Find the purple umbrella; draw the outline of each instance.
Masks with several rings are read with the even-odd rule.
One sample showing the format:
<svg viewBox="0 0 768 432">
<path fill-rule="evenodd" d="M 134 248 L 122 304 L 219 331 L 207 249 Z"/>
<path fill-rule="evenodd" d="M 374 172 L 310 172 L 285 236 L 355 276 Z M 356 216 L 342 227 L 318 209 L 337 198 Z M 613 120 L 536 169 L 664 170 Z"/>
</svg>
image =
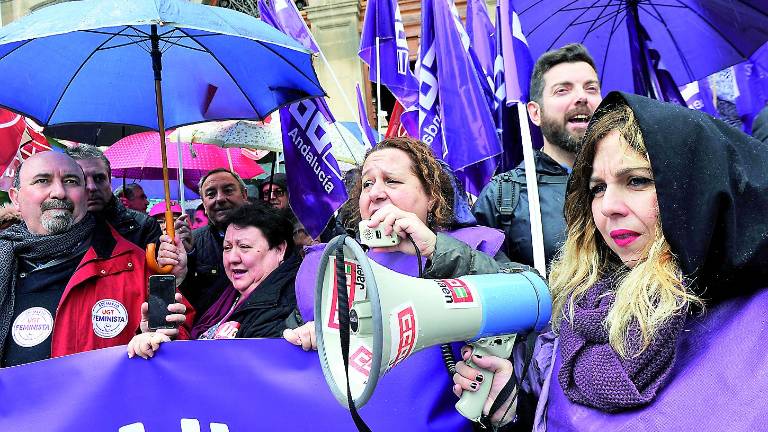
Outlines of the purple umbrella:
<svg viewBox="0 0 768 432">
<path fill-rule="evenodd" d="M 629 91 L 662 99 L 654 90 L 658 90 L 650 49 L 658 52 L 666 69 L 677 84 L 689 83 L 737 63 L 744 61 L 768 39 L 768 3 L 764 0 L 608 0 L 577 1 L 572 0 L 517 0 L 515 5 L 520 14 L 521 24 L 534 57 L 568 43 L 580 42 L 586 46 L 595 59 L 603 89 Z"/>
</svg>

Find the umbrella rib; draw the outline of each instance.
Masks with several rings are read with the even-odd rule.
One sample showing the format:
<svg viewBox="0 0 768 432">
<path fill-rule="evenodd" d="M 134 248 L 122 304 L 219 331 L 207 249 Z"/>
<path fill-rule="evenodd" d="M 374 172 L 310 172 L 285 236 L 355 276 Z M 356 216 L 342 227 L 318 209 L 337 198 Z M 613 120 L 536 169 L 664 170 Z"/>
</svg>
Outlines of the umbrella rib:
<svg viewBox="0 0 768 432">
<path fill-rule="evenodd" d="M 742 0 L 736 0 L 736 2 L 742 5 L 767 18 L 768 18 L 768 13 L 767 13 L 762 10 L 758 9 L 750 4 L 745 2 Z"/>
<path fill-rule="evenodd" d="M 20 48 L 24 46 L 33 40 L 34 39 L 29 39 L 19 44 L 19 45 L 3 55 L 4 56 L 0 56 L 0 60 L 4 59 L 5 57 L 14 52 Z"/>
<path fill-rule="evenodd" d="M 102 42 L 99 46 L 92 50 L 90 54 L 82 61 L 80 65 L 77 69 L 72 75 L 61 93 L 53 108 L 51 109 L 50 114 L 44 125 L 47 126 L 49 121 L 56 111 L 62 100 L 65 94 L 79 73 L 91 57 L 103 46 L 107 43 L 114 38 L 119 35 L 120 31 L 118 34 L 113 34 L 108 38 Z"/>
<path fill-rule="evenodd" d="M 552 17 L 558 13 L 562 8 L 553 13 L 550 17 L 545 18 L 539 23 L 532 28 L 526 35 L 526 37 L 529 37 L 543 25 Z M 536 2 L 520 13 L 521 18 L 524 13 L 540 3 L 541 3 L 545 0 L 541 0 Z M 569 5 L 564 7 L 567 7 L 575 3 L 575 0 L 573 0 Z M 549 49 L 547 50 L 551 49 L 551 44 Z"/>
<path fill-rule="evenodd" d="M 624 10 L 618 8 L 608 13 L 600 12 L 597 18 L 576 23 L 578 24 L 584 24 L 591 23 L 589 28 L 586 31 L 585 38 L 581 41 L 585 40 L 587 35 L 607 24 Z M 607 5 L 603 5 L 603 12 L 609 6 Z M 594 25 L 603 20 L 596 26 Z"/>
<path fill-rule="evenodd" d="M 678 0 L 676 1 L 697 16 L 707 25 L 721 37 L 727 44 L 743 58 L 747 58 L 750 57 L 743 52 L 735 45 L 716 27 L 711 23 L 706 18 L 696 11 Z"/>
<path fill-rule="evenodd" d="M 681 49 L 663 17 L 663 15 L 657 10 L 655 5 L 651 4 L 652 9 L 658 14 L 658 18 L 666 31 L 671 40 L 684 67 L 688 75 L 688 80 L 693 81 L 696 79 L 683 51 Z M 650 36 L 648 36 L 648 37 L 650 41 Z M 659 54 L 660 58 L 661 56 L 660 52 Z"/>
<path fill-rule="evenodd" d="M 135 27 L 131 26 L 125 26 L 121 31 L 117 33 L 92 30 L 82 30 L 82 32 L 112 36 L 112 37 L 121 36 L 131 40 L 131 42 L 121 44 L 112 46 L 106 48 L 100 47 L 96 50 L 101 51 L 105 51 L 112 48 L 116 48 L 133 45 L 142 46 L 141 43 L 149 40 L 149 36 Z M 131 29 L 137 32 L 145 36 L 138 35 L 132 35 L 122 32 L 128 29 Z M 151 51 L 145 47 L 141 47 L 148 53 Z"/>
<path fill-rule="evenodd" d="M 570 27 L 586 13 L 586 10 L 576 17 L 566 26 L 564 28 L 560 33 L 553 41 L 547 50 L 551 50 L 557 42 L 570 28 Z M 593 6 L 598 3 L 599 0 L 595 0 L 592 4 Z M 575 0 L 570 3 L 570 4 L 574 4 Z M 561 8 L 558 12 L 559 12 L 563 9 Z M 586 32 L 584 38 L 587 36 Z"/>
<path fill-rule="evenodd" d="M 207 47 L 203 45 L 194 37 L 185 32 L 183 29 L 179 29 L 179 31 L 187 36 L 194 41 L 211 56 L 212 59 L 214 59 L 230 78 L 235 86 L 239 89 L 243 96 L 245 98 L 256 113 L 259 118 L 263 118 L 264 117 L 258 110 L 253 102 L 226 66 L 222 64 L 219 60 Z"/>
<path fill-rule="evenodd" d="M 281 54 L 276 51 L 272 48 L 263 42 L 259 40 L 254 41 L 258 43 L 282 59 L 289 64 L 305 78 L 310 82 L 314 82 L 311 77 L 307 76 L 302 69 L 296 66 L 290 61 Z"/>
<path fill-rule="evenodd" d="M 623 19 L 619 19 L 620 13 L 616 13 L 614 17 L 612 26 L 611 31 L 608 37 L 608 41 L 606 45 L 605 52 L 603 56 L 603 68 L 600 75 L 600 82 L 602 83 L 604 80 L 604 76 L 606 69 L 606 65 L 608 54 L 611 44 L 614 35 Z M 626 10 L 622 10 L 622 11 L 626 17 Z"/>
</svg>

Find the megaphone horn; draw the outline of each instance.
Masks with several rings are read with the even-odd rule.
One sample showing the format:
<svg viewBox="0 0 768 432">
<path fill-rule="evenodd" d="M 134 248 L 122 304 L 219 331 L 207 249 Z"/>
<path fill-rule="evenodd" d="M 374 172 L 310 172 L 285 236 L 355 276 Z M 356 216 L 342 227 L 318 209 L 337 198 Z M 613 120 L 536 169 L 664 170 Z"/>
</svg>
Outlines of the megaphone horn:
<svg viewBox="0 0 768 432">
<path fill-rule="evenodd" d="M 347 383 L 355 407 L 360 408 L 369 400 L 380 377 L 414 353 L 427 347 L 455 341 L 469 341 L 478 355 L 510 356 L 515 334 L 544 329 L 551 315 L 551 298 L 547 285 L 538 274 L 530 271 L 465 276 L 455 279 L 432 280 L 415 278 L 392 271 L 368 259 L 361 247 L 353 238 L 340 236 L 329 243 L 322 255 L 317 279 L 315 299 L 315 322 L 318 351 L 326 380 L 333 394 L 342 405 L 348 408 Z M 484 379 L 476 392 L 464 392 L 456 407 L 469 420 L 479 420 L 493 380 L 493 372 L 483 371 Z M 341 349 L 339 307 L 349 307 L 348 380 Z M 340 305 L 338 290 L 339 273 L 334 252 L 343 246 L 343 272 L 346 276 L 347 305 Z"/>
</svg>

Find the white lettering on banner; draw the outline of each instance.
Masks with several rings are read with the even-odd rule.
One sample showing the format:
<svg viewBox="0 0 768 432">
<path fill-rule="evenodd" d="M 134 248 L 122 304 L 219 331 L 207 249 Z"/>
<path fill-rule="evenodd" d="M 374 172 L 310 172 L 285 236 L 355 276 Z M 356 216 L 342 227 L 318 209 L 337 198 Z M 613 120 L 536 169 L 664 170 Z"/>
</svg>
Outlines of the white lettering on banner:
<svg viewBox="0 0 768 432">
<path fill-rule="evenodd" d="M 440 129 L 440 119 L 438 115 L 435 115 L 432 120 L 432 123 L 428 125 L 423 125 L 421 130 L 422 134 L 421 137 L 421 141 L 430 146 L 431 146 L 436 136 Z"/>
<path fill-rule="evenodd" d="M 397 70 L 399 75 L 406 75 L 409 70 L 409 50 L 406 37 L 407 37 L 401 17 L 399 7 L 396 3 L 395 8 L 395 32 L 396 36 L 395 38 L 397 50 L 396 52 L 397 56 Z"/>
<path fill-rule="evenodd" d="M 431 71 L 435 61 L 435 46 L 434 42 L 425 53 L 421 60 L 421 66 L 419 69 L 420 89 L 419 102 L 419 117 L 420 139 L 426 144 L 431 146 L 440 128 L 441 123 L 440 118 L 435 109 L 435 105 L 438 97 L 437 79 Z M 432 116 L 431 120 L 428 124 L 424 124 L 428 121 L 428 115 Z"/>
<path fill-rule="evenodd" d="M 314 102 L 305 100 L 289 106 L 289 112 L 305 132 L 315 150 L 319 154 L 319 158 L 310 151 L 310 143 L 305 143 L 299 135 L 298 127 L 293 129 L 287 134 L 291 137 L 294 145 L 306 161 L 327 193 L 331 193 L 334 189 L 333 176 L 340 180 L 343 176 L 328 161 L 332 156 L 331 151 L 332 147 L 331 136 L 328 129 L 332 126 L 315 106 Z"/>
<path fill-rule="evenodd" d="M 181 432 L 201 432 L 199 420 L 195 419 L 181 419 Z M 118 432 L 146 432 L 143 423 L 135 423 L 126 425 L 119 428 Z M 229 432 L 229 429 L 227 425 L 222 423 L 209 423 L 210 432 Z"/>
</svg>

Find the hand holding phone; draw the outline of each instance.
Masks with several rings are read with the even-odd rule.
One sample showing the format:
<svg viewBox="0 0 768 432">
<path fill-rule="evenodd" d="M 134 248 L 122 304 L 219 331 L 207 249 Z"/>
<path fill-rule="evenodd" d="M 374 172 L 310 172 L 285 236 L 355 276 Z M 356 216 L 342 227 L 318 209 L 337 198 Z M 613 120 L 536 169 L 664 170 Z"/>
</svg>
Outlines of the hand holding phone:
<svg viewBox="0 0 768 432">
<path fill-rule="evenodd" d="M 393 231 L 388 235 L 384 235 L 381 225 L 375 228 L 368 227 L 369 220 L 362 220 L 359 224 L 359 230 L 361 243 L 371 247 L 383 247 L 394 246 L 400 243 L 400 237 Z"/>
<path fill-rule="evenodd" d="M 149 291 L 148 308 L 149 316 L 148 322 L 150 330 L 169 328 L 175 328 L 176 325 L 167 321 L 166 317 L 172 313 L 167 309 L 170 304 L 175 303 L 175 276 L 171 275 L 152 275 L 149 279 Z"/>
</svg>

